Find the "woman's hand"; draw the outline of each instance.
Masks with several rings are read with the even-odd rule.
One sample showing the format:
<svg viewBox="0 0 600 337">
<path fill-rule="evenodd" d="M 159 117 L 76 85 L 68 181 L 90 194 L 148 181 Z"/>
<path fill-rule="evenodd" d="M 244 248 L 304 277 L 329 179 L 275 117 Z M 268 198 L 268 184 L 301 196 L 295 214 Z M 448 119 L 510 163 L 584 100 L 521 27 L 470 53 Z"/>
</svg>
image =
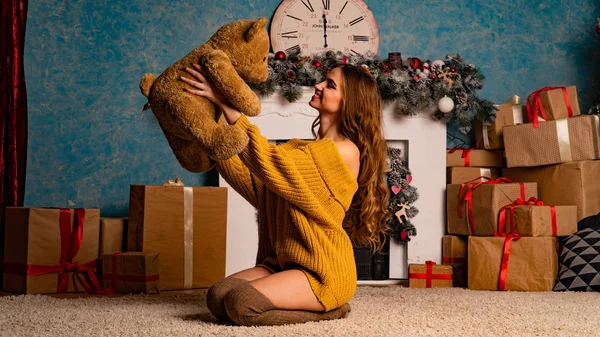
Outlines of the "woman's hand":
<svg viewBox="0 0 600 337">
<path fill-rule="evenodd" d="M 184 88 L 183 90 L 189 93 L 203 97 L 207 98 L 210 101 L 220 107 L 227 104 L 227 102 L 224 96 L 202 72 L 201 67 L 197 64 L 193 64 L 194 69 L 186 67 L 185 69 L 195 80 L 191 79 L 181 76 L 180 80 L 190 85 L 193 88 Z"/>
<path fill-rule="evenodd" d="M 193 64 L 194 70 L 186 67 L 186 71 L 196 80 L 194 80 L 181 76 L 180 80 L 190 85 L 194 89 L 188 88 L 184 88 L 183 91 L 206 98 L 213 103 L 218 106 L 223 113 L 226 119 L 229 124 L 234 124 L 241 115 L 241 113 L 231 106 L 224 96 L 202 72 L 201 67 L 197 64 Z"/>
</svg>

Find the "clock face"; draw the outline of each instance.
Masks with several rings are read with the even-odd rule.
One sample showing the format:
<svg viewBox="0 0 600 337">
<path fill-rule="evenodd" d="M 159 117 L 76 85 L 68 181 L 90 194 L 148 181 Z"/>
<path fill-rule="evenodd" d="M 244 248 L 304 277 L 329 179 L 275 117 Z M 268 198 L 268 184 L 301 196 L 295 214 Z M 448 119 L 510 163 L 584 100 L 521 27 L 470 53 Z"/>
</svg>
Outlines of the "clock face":
<svg viewBox="0 0 600 337">
<path fill-rule="evenodd" d="M 287 54 L 297 51 L 301 51 L 302 55 L 309 55 L 328 50 L 340 51 L 346 54 L 365 54 L 368 50 L 377 55 L 379 44 L 379 38 L 378 27 L 372 12 L 362 0 L 284 0 L 278 7 L 271 23 L 270 36 L 273 52 L 283 51 Z"/>
</svg>

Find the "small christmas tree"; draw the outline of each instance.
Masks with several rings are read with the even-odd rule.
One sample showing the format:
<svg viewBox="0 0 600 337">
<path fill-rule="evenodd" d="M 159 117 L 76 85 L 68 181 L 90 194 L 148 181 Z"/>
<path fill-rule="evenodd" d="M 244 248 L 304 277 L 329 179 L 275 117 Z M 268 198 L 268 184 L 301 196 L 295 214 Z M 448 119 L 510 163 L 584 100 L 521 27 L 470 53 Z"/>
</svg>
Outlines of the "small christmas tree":
<svg viewBox="0 0 600 337">
<path fill-rule="evenodd" d="M 390 189 L 390 197 L 388 205 L 388 209 L 392 215 L 389 220 L 388 224 L 392 230 L 392 237 L 398 242 L 406 242 L 410 241 L 410 237 L 416 235 L 416 229 L 410 220 L 412 218 L 418 214 L 418 209 L 413 205 L 419 196 L 416 188 L 410 184 L 412 180 L 411 172 L 407 167 L 405 162 L 401 158 L 401 150 L 393 147 L 388 147 L 389 170 L 386 175 L 387 183 Z"/>
</svg>

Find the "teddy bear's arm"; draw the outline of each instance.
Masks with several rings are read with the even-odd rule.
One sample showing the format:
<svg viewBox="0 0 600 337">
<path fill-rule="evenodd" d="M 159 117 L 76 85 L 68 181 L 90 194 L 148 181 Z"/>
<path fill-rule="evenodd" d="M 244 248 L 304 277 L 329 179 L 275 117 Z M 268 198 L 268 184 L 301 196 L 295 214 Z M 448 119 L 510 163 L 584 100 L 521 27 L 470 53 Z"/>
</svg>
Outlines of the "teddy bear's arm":
<svg viewBox="0 0 600 337">
<path fill-rule="evenodd" d="M 227 55 L 223 52 L 219 50 L 212 50 L 205 56 L 202 67 L 206 74 L 213 83 L 223 94 L 228 101 L 243 114 L 250 116 L 255 116 L 259 114 L 261 110 L 260 102 L 257 96 L 246 83 L 238 74 Z"/>
</svg>

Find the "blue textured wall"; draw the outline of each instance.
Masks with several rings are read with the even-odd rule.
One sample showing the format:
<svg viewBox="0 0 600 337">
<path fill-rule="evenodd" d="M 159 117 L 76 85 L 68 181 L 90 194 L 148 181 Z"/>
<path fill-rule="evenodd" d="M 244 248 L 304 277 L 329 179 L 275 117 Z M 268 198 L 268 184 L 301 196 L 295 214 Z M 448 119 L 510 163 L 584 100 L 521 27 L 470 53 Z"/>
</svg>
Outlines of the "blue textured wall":
<svg viewBox="0 0 600 337">
<path fill-rule="evenodd" d="M 145 101 L 138 88 L 139 79 L 146 72 L 159 73 L 194 47 L 204 42 L 224 23 L 240 19 L 271 17 L 279 1 L 228 0 L 172 1 L 110 0 L 49 1 L 29 1 L 25 58 L 29 111 L 29 139 L 25 204 L 31 206 L 57 206 L 100 207 L 104 216 L 126 215 L 127 211 L 129 184 L 157 184 L 179 175 L 187 185 L 206 185 L 215 183 L 215 174 L 194 175 L 185 172 L 176 161 L 152 113 L 139 114 Z M 481 68 L 487 78 L 482 96 L 500 103 L 513 94 L 525 95 L 538 88 L 549 85 L 577 84 L 582 108 L 586 110 L 595 99 L 592 92 L 599 87 L 593 77 L 599 76 L 600 40 L 593 30 L 600 7 L 596 0 L 557 0 L 542 1 L 506 0 L 382 1 L 367 0 L 379 24 L 381 40 L 380 56 L 385 57 L 389 51 L 400 51 L 404 55 L 441 60 L 447 53 L 458 53 Z"/>
</svg>

